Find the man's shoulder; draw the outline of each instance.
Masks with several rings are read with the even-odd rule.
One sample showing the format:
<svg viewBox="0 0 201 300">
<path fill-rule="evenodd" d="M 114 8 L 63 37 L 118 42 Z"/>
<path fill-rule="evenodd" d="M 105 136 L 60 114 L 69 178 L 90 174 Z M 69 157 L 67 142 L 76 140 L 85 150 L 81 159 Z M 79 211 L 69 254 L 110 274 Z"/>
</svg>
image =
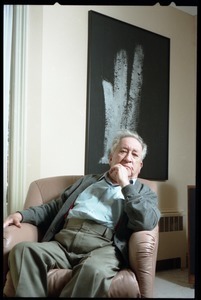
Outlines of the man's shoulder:
<svg viewBox="0 0 201 300">
<path fill-rule="evenodd" d="M 104 174 L 87 174 L 83 176 L 83 180 L 95 180 L 96 181 L 100 179 Z"/>
<path fill-rule="evenodd" d="M 139 178 L 136 180 L 135 186 L 136 184 L 136 188 L 137 186 L 141 191 L 141 189 L 146 190 L 151 190 L 151 189 L 148 184 L 147 185 L 144 181 L 143 183 Z"/>
</svg>

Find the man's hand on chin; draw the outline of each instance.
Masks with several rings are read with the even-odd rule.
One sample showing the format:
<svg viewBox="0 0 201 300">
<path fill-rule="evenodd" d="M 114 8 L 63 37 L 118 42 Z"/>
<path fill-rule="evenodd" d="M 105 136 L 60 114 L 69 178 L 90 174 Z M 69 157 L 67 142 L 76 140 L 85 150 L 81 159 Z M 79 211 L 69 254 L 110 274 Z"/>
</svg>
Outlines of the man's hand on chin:
<svg viewBox="0 0 201 300">
<path fill-rule="evenodd" d="M 109 173 L 110 177 L 113 182 L 118 184 L 122 187 L 123 187 L 129 184 L 129 169 L 120 164 L 115 164 L 117 165 L 114 165 L 110 168 Z"/>
</svg>

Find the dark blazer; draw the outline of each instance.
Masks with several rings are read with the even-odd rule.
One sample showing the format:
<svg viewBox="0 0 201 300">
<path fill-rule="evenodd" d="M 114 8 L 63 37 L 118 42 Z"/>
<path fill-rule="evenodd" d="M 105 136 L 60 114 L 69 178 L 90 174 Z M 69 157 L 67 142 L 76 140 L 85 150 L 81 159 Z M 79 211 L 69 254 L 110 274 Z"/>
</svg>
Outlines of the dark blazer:
<svg viewBox="0 0 201 300">
<path fill-rule="evenodd" d="M 135 184 L 130 184 L 121 189 L 125 199 L 124 212 L 122 217 L 118 224 L 118 225 L 114 234 L 114 244 L 119 249 L 126 261 L 128 256 L 128 251 L 127 247 L 129 238 L 133 231 L 152 230 L 157 225 L 160 218 L 160 212 L 158 208 L 158 200 L 157 196 L 148 186 L 143 184 L 138 180 L 136 180 Z M 51 200 L 51 201 L 43 205 L 31 207 L 25 210 L 20 211 L 23 217 L 22 222 L 32 223 L 42 229 L 45 233 L 42 241 L 49 241 L 53 239 L 55 234 L 61 230 L 64 224 L 65 218 L 77 197 L 86 187 L 98 181 L 103 174 L 97 174 L 95 175 L 86 175 L 79 179 L 72 185 L 66 188 L 59 198 Z"/>
</svg>

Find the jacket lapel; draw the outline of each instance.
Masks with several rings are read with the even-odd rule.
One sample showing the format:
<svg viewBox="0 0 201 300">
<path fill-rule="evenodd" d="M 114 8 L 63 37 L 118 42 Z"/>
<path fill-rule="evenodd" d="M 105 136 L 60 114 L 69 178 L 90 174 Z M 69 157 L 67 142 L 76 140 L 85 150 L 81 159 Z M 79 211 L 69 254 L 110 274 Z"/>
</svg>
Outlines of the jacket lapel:
<svg viewBox="0 0 201 300">
<path fill-rule="evenodd" d="M 64 221 L 64 217 L 66 213 L 67 213 L 71 206 L 74 202 L 79 194 L 83 191 L 90 185 L 93 183 L 98 181 L 98 179 L 103 175 L 87 175 L 82 178 L 81 178 L 79 183 L 77 184 L 76 182 L 76 185 L 78 185 L 70 194 L 67 199 L 64 203 L 60 210 L 55 217 L 47 231 L 44 236 L 42 240 L 42 242 L 51 240 L 53 237 L 59 230 L 61 226 Z"/>
</svg>

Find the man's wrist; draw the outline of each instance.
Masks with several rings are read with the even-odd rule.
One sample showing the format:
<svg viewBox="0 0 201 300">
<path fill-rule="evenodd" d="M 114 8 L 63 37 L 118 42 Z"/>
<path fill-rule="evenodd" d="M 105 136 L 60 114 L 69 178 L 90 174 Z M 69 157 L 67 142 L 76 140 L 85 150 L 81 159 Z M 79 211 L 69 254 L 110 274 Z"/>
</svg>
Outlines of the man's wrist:
<svg viewBox="0 0 201 300">
<path fill-rule="evenodd" d="M 20 217 L 20 221 L 19 219 L 20 223 L 21 223 L 23 219 L 23 216 L 20 211 L 16 211 L 16 213 L 18 213 Z"/>
</svg>

